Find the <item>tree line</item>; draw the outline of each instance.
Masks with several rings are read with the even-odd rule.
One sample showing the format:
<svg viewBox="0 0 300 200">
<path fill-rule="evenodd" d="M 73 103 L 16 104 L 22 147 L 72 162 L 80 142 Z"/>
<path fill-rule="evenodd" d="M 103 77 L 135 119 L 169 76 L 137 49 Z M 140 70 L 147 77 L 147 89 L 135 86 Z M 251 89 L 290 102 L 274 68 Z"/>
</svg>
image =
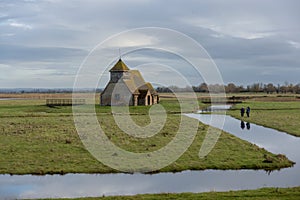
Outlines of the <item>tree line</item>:
<svg viewBox="0 0 300 200">
<path fill-rule="evenodd" d="M 176 86 L 162 87 L 157 87 L 157 92 L 169 93 L 170 92 L 193 92 L 191 91 L 197 92 L 208 93 L 209 91 L 215 93 L 221 92 L 232 93 L 254 92 L 257 93 L 265 93 L 270 94 L 275 93 L 279 94 L 280 93 L 291 93 L 300 94 L 300 84 L 296 84 L 288 83 L 287 82 L 282 85 L 279 84 L 275 85 L 272 83 L 265 84 L 261 83 L 253 83 L 255 84 L 245 86 L 241 85 L 235 85 L 234 83 L 230 83 L 226 85 L 215 84 L 211 84 L 209 85 L 205 83 L 201 83 L 200 85 L 196 86 L 181 88 Z"/>
<path fill-rule="evenodd" d="M 253 83 L 255 84 L 245 86 L 241 85 L 235 85 L 234 83 L 230 83 L 226 85 L 214 84 L 209 85 L 205 83 L 201 83 L 201 84 L 197 86 L 187 87 L 182 88 L 177 86 L 161 87 L 156 88 L 157 92 L 165 93 L 178 92 L 193 92 L 191 91 L 197 92 L 208 93 L 209 91 L 215 93 L 221 92 L 232 93 L 252 92 L 259 93 L 266 93 L 270 94 L 275 93 L 291 93 L 300 94 L 300 84 L 294 84 L 286 82 L 281 85 L 279 84 L 275 85 L 272 83 L 265 84 L 261 83 Z M 10 89 L 0 88 L 0 93 L 63 93 L 82 92 L 80 93 L 89 92 L 94 92 L 98 93 L 102 92 L 103 88 L 99 88 L 95 89 L 86 88 L 78 89 L 75 91 L 71 88 L 14 88 Z"/>
</svg>

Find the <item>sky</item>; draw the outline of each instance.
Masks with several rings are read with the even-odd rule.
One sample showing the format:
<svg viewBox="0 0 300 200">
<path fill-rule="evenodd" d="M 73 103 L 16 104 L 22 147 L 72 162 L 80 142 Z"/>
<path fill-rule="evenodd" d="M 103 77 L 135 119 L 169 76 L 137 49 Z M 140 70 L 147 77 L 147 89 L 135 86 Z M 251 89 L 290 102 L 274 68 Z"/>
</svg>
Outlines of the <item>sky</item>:
<svg viewBox="0 0 300 200">
<path fill-rule="evenodd" d="M 287 82 L 295 84 L 299 83 L 300 71 L 300 1 L 296 0 L 275 1 L 271 0 L 225 0 L 211 0 L 207 1 L 191 0 L 182 1 L 176 0 L 75 0 L 71 1 L 63 0 L 0 0 L 0 88 L 69 88 L 73 87 L 76 75 L 82 64 L 93 49 L 100 43 L 115 35 L 128 30 L 146 27 L 158 27 L 177 31 L 193 39 L 203 47 L 216 65 L 225 84 L 233 82 L 238 85 L 248 85 L 256 82 L 280 84 Z M 206 79 L 196 76 L 188 65 L 166 52 L 142 50 L 134 53 L 122 55 L 122 59 L 131 68 L 140 69 L 147 81 L 154 82 L 160 79 L 167 79 L 174 85 L 178 83 L 174 77 L 167 72 L 163 66 L 180 67 L 179 73 L 183 73 L 186 78 L 192 80 L 191 84 L 196 85 Z M 114 55 L 118 60 L 118 51 L 126 52 L 128 47 L 139 48 L 140 37 L 131 36 L 125 40 L 115 42 L 114 49 Z M 147 35 L 143 37 L 148 45 L 164 43 L 163 36 Z M 95 62 L 94 65 L 105 70 L 104 77 L 99 87 L 103 87 L 108 78 L 108 70 L 111 65 L 104 67 L 100 61 L 104 54 L 99 55 L 99 63 Z M 185 50 L 185 55 L 196 57 L 197 53 L 193 52 L 181 43 L 173 40 L 174 44 Z M 149 67 L 149 63 L 156 61 L 155 74 L 150 71 L 155 67 Z"/>
</svg>

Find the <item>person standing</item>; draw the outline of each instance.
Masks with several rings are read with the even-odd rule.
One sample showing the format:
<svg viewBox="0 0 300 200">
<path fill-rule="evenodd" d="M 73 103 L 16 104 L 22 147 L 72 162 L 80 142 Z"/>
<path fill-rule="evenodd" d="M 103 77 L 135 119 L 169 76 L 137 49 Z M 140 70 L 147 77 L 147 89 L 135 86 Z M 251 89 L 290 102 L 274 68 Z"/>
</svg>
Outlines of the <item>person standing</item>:
<svg viewBox="0 0 300 200">
<path fill-rule="evenodd" d="M 247 117 L 251 116 L 250 115 L 250 107 L 248 106 L 246 110 Z"/>
<path fill-rule="evenodd" d="M 241 117 L 244 117 L 245 110 L 243 106 L 240 111 L 241 113 Z"/>
</svg>

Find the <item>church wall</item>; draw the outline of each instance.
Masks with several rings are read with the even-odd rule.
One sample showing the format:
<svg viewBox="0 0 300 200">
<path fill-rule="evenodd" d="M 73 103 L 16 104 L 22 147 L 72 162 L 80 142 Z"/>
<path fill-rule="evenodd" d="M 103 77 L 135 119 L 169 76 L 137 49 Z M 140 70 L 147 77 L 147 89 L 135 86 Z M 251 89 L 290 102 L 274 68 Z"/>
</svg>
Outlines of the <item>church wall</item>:
<svg viewBox="0 0 300 200">
<path fill-rule="evenodd" d="M 116 84 L 108 85 L 107 89 L 101 94 L 101 101 L 100 99 L 101 105 L 133 105 L 133 96 L 131 92 L 130 92 L 125 84 L 120 82 L 121 83 Z M 110 82 L 109 84 L 111 84 Z"/>
</svg>

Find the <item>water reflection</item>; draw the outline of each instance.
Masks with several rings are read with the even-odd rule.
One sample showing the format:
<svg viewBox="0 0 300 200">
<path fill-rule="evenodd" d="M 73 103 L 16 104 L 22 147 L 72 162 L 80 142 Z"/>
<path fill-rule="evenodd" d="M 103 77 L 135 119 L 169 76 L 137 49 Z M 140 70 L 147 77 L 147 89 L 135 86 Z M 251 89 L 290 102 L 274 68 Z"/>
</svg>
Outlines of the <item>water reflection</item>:
<svg viewBox="0 0 300 200">
<path fill-rule="evenodd" d="M 245 124 L 243 120 L 241 120 L 241 126 L 240 124 L 242 130 L 243 129 L 245 128 Z"/>
<path fill-rule="evenodd" d="M 250 123 L 248 122 L 247 121 L 245 125 L 245 123 L 242 119 L 240 122 L 240 126 L 242 130 L 244 130 L 246 126 L 247 130 L 250 130 Z"/>
<path fill-rule="evenodd" d="M 225 111 L 231 108 L 232 105 L 228 104 L 226 105 L 220 104 L 222 105 L 213 105 L 205 108 L 205 109 L 197 111 L 199 112 L 197 113 L 201 113 L 214 112 L 220 112 Z"/>
<path fill-rule="evenodd" d="M 248 121 L 246 124 L 247 130 L 250 130 L 250 123 Z"/>
</svg>

